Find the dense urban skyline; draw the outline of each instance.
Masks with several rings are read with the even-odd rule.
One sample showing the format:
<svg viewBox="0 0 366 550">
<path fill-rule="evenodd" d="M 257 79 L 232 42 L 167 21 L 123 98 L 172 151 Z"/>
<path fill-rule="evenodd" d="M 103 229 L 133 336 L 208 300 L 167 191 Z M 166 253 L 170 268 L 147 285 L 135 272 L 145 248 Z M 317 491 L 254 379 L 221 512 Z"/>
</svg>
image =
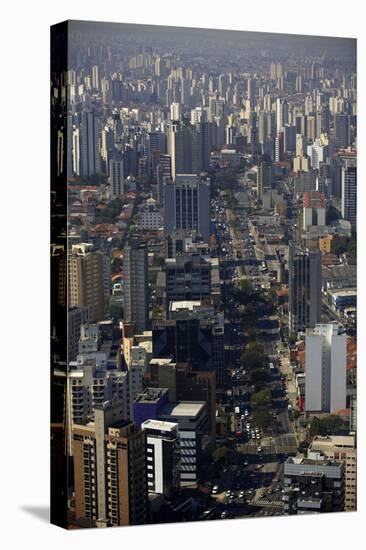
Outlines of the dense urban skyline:
<svg viewBox="0 0 366 550">
<path fill-rule="evenodd" d="M 356 468 L 357 458 L 356 373 L 357 103 L 356 40 L 352 39 L 73 21 L 54 27 L 54 42 L 67 56 L 54 51 L 51 74 L 52 222 L 52 393 L 53 521 L 67 527 L 98 527 L 356 510 Z"/>
</svg>

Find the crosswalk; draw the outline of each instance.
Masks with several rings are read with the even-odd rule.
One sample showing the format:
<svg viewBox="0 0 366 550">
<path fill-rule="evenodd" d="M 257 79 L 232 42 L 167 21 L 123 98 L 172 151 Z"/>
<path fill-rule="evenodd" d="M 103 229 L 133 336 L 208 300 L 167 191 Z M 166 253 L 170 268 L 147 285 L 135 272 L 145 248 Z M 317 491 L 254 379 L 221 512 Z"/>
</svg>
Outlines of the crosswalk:
<svg viewBox="0 0 366 550">
<path fill-rule="evenodd" d="M 257 506 L 264 507 L 269 507 L 273 508 L 282 509 L 283 507 L 283 502 L 281 496 L 278 496 L 277 498 L 271 499 L 264 497 L 260 498 L 257 500 L 251 502 L 250 504 Z"/>
</svg>

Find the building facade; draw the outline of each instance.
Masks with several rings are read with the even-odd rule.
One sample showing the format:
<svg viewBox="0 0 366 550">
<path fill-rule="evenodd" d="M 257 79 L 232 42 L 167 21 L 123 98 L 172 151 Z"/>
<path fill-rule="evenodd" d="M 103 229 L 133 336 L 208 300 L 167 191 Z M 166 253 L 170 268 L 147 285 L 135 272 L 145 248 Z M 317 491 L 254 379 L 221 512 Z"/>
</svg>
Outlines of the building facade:
<svg viewBox="0 0 366 550">
<path fill-rule="evenodd" d="M 335 323 L 333 324 L 317 324 L 314 329 L 308 332 L 305 339 L 305 410 L 309 412 L 329 412 L 333 413 L 346 408 L 346 391 L 347 387 L 346 378 L 346 334 L 339 334 L 339 325 Z"/>
<path fill-rule="evenodd" d="M 152 493 L 161 494 L 168 499 L 172 497 L 180 485 L 180 478 L 179 474 L 180 468 L 180 445 L 178 424 L 159 420 L 148 419 L 140 425 L 146 436 L 147 477 L 148 492 Z"/>
<path fill-rule="evenodd" d="M 344 465 L 344 509 L 347 511 L 355 511 L 357 507 L 357 491 L 356 487 L 357 479 L 357 453 L 355 440 L 355 436 L 315 436 L 312 441 L 308 449 L 308 458 L 319 460 L 331 460 L 342 461 Z"/>
<path fill-rule="evenodd" d="M 321 254 L 320 250 L 313 250 L 302 247 L 299 243 L 292 241 L 289 245 L 289 329 L 290 333 L 295 334 L 300 331 L 304 331 L 306 328 L 313 327 L 320 321 L 321 307 L 321 288 L 322 284 L 321 265 Z"/>
<path fill-rule="evenodd" d="M 112 526 L 145 524 L 147 519 L 146 445 L 146 437 L 143 431 L 135 428 L 134 424 L 123 419 L 123 409 L 117 401 L 105 403 L 95 410 L 95 421 L 86 425 L 74 425 L 73 430 L 74 464 L 75 512 L 76 520 L 87 520 L 91 526 Z"/>
<path fill-rule="evenodd" d="M 147 248 L 146 243 L 137 239 L 131 239 L 130 243 L 124 248 L 123 259 L 124 289 L 124 320 L 127 322 L 135 322 L 136 332 L 142 332 L 148 328 L 148 265 Z"/>
</svg>

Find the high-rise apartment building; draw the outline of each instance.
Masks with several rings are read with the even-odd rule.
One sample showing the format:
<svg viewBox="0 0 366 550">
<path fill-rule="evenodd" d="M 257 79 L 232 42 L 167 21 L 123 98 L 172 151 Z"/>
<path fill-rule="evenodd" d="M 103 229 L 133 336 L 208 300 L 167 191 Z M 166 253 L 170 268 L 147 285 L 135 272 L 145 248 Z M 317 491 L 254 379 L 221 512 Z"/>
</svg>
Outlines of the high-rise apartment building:
<svg viewBox="0 0 366 550">
<path fill-rule="evenodd" d="M 92 68 L 92 87 L 97 90 L 101 89 L 100 88 L 99 68 L 98 66 L 99 65 L 94 65 Z"/>
<path fill-rule="evenodd" d="M 289 330 L 291 334 L 295 334 L 300 331 L 304 331 L 306 328 L 313 327 L 320 321 L 321 309 L 321 288 L 322 284 L 321 273 L 321 254 L 320 250 L 313 250 L 303 247 L 299 242 L 291 241 L 289 245 Z"/>
<path fill-rule="evenodd" d="M 68 257 L 68 299 L 69 307 L 87 307 L 89 312 L 88 318 L 90 322 L 96 322 L 102 320 L 105 314 L 104 280 L 103 255 L 100 251 L 91 251 L 92 246 L 88 244 L 83 243 L 72 246 L 72 250 Z"/>
<path fill-rule="evenodd" d="M 142 332 L 147 329 L 148 323 L 148 267 L 147 248 L 146 243 L 136 238 L 132 238 L 129 243 L 124 249 L 123 258 L 124 288 L 124 320 L 128 322 L 135 322 L 136 332 Z"/>
<path fill-rule="evenodd" d="M 346 408 L 346 334 L 339 334 L 339 325 L 335 323 L 333 324 L 317 324 L 314 329 L 308 332 L 305 339 L 305 356 L 306 360 L 305 381 L 305 410 L 313 412 L 329 412 L 333 413 Z"/>
<path fill-rule="evenodd" d="M 75 512 L 76 520 L 89 520 L 90 525 L 103 527 L 108 526 L 145 524 L 147 519 L 146 445 L 146 435 L 132 423 L 123 419 L 123 407 L 117 399 L 112 402 L 106 402 L 95 410 L 95 420 L 85 425 L 74 425 L 73 432 L 75 504 Z"/>
</svg>

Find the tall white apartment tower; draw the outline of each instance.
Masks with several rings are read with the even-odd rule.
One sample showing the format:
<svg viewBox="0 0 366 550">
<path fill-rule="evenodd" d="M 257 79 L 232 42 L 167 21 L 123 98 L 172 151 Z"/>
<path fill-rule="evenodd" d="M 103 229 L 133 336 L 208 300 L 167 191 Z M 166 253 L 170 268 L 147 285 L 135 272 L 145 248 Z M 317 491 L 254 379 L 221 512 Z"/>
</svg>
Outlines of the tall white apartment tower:
<svg viewBox="0 0 366 550">
<path fill-rule="evenodd" d="M 308 332 L 305 339 L 305 363 L 306 367 L 305 374 L 305 410 L 313 412 L 328 412 L 333 413 L 339 410 L 346 408 L 346 334 L 339 334 L 339 326 L 336 322 L 328 324 L 317 324 L 314 329 Z"/>
<path fill-rule="evenodd" d="M 100 68 L 96 65 L 95 64 L 92 68 L 92 87 L 97 90 L 99 90 L 100 86 L 99 69 Z"/>
</svg>

